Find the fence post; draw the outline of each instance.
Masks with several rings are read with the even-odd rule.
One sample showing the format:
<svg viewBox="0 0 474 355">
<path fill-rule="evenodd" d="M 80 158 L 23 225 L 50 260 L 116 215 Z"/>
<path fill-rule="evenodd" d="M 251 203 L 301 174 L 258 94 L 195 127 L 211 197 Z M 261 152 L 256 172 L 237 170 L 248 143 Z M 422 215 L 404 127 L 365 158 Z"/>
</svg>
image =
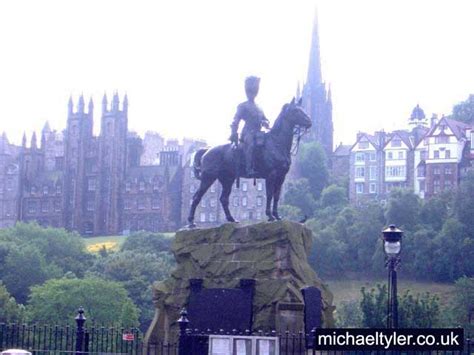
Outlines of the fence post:
<svg viewBox="0 0 474 355">
<path fill-rule="evenodd" d="M 187 337 L 186 330 L 188 326 L 189 321 L 187 317 L 187 312 L 185 308 L 183 308 L 180 313 L 180 317 L 177 322 L 178 322 L 179 328 L 179 338 L 178 351 L 178 355 L 186 355 L 188 354 L 187 343 L 188 343 L 186 337 Z"/>
<path fill-rule="evenodd" d="M 78 310 L 78 313 L 75 319 L 77 327 L 76 330 L 76 338 L 75 351 L 76 355 L 78 355 L 83 354 L 84 350 L 84 343 L 85 337 L 84 324 L 86 320 L 86 318 L 84 315 L 84 310 L 81 306 Z"/>
</svg>

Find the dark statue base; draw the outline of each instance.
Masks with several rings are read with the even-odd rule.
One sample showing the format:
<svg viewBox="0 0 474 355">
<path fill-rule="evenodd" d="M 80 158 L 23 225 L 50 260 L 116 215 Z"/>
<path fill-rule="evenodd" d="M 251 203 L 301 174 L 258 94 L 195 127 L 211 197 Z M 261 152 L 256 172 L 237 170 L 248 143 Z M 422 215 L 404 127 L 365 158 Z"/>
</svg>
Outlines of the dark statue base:
<svg viewBox="0 0 474 355">
<path fill-rule="evenodd" d="M 254 280 L 251 316 L 253 330 L 299 331 L 305 329 L 304 320 L 305 298 L 321 291 L 321 318 L 323 327 L 334 326 L 333 316 L 332 295 L 308 264 L 307 259 L 311 248 L 312 238 L 311 231 L 303 225 L 287 221 L 280 221 L 243 226 L 229 223 L 215 228 L 178 231 L 172 248 L 178 266 L 169 279 L 154 285 L 155 316 L 147 332 L 146 341 L 150 344 L 161 342 L 175 341 L 178 333 L 177 321 L 181 309 L 188 306 L 191 292 L 190 279 L 193 286 L 197 283 L 205 289 L 234 289 L 242 287 L 242 280 Z M 312 291 L 305 291 L 303 296 L 302 289 L 310 287 Z M 189 319 L 191 326 L 194 322 L 189 313 Z"/>
</svg>

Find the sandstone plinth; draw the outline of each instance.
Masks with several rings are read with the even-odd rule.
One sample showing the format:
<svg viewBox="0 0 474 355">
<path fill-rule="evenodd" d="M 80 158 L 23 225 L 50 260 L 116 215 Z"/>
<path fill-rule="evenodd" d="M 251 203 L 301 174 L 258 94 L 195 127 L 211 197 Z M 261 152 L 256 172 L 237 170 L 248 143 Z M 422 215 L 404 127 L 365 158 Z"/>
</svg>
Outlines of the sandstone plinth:
<svg viewBox="0 0 474 355">
<path fill-rule="evenodd" d="M 312 240 L 311 231 L 301 224 L 285 221 L 262 223 L 246 226 L 228 223 L 216 228 L 186 230 L 177 232 L 172 249 L 177 262 L 177 267 L 168 280 L 154 284 L 154 301 L 156 308 L 156 314 L 147 334 L 148 342 L 153 343 L 159 340 L 169 340 L 178 319 L 180 309 L 185 306 L 190 292 L 189 279 L 204 279 L 204 288 L 233 288 L 238 286 L 240 279 L 255 279 L 256 283 L 253 304 L 253 329 L 269 330 L 303 329 L 303 313 L 304 303 L 301 291 L 303 287 L 314 286 L 321 290 L 323 307 L 322 312 L 323 327 L 333 326 L 333 316 L 332 295 L 309 265 L 307 259 L 311 248 Z"/>
</svg>

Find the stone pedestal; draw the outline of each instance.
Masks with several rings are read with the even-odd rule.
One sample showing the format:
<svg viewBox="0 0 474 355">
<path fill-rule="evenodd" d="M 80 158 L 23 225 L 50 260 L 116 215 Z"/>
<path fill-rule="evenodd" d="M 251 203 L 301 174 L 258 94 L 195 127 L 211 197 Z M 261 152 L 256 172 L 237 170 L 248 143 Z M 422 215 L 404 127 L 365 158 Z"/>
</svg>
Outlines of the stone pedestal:
<svg viewBox="0 0 474 355">
<path fill-rule="evenodd" d="M 203 288 L 234 288 L 238 286 L 241 279 L 256 279 L 253 303 L 253 329 L 284 331 L 288 329 L 298 331 L 304 329 L 304 302 L 301 289 L 310 286 L 317 287 L 322 293 L 322 316 L 323 326 L 328 327 L 333 325 L 333 316 L 332 295 L 306 261 L 311 248 L 312 238 L 311 231 L 301 224 L 287 221 L 269 223 L 265 222 L 247 226 L 228 223 L 216 228 L 185 230 L 177 232 L 172 249 L 177 262 L 177 267 L 168 280 L 154 284 L 154 301 L 156 309 L 155 317 L 147 333 L 146 340 L 150 343 L 161 341 L 173 341 L 177 330 L 176 320 L 182 307 L 186 305 L 190 291 L 189 279 L 204 279 Z"/>
</svg>

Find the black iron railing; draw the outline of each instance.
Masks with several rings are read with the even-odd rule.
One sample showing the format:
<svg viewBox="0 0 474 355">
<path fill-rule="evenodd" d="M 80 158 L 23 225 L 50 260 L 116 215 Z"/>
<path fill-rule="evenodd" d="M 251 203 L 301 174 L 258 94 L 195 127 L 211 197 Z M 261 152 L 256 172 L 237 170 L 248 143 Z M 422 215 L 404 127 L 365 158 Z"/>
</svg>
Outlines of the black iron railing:
<svg viewBox="0 0 474 355">
<path fill-rule="evenodd" d="M 257 331 L 252 332 L 248 331 L 239 332 L 235 330 L 230 332 L 207 330 L 203 332 L 196 329 L 188 329 L 189 322 L 185 311 L 181 312 L 181 317 L 178 321 L 179 329 L 176 343 L 159 342 L 151 344 L 144 343 L 144 335 L 138 328 L 108 327 L 94 325 L 86 326 L 84 311 L 80 309 L 74 325 L 59 326 L 16 324 L 10 324 L 0 323 L 0 351 L 13 348 L 28 350 L 36 355 L 83 354 L 121 354 L 144 355 L 207 355 L 214 338 L 228 339 L 233 344 L 234 340 L 241 341 L 240 345 L 252 343 L 252 348 L 260 340 L 274 343 L 273 354 L 286 355 L 347 355 L 400 354 L 400 352 L 382 351 L 373 352 L 349 351 L 318 351 L 313 348 L 315 333 L 293 332 L 287 331 L 282 333 Z M 463 351 L 444 351 L 434 352 L 438 355 L 474 355 L 474 342 L 467 338 Z M 422 355 L 435 353 L 430 351 L 418 352 L 410 351 L 409 355 Z"/>
</svg>

